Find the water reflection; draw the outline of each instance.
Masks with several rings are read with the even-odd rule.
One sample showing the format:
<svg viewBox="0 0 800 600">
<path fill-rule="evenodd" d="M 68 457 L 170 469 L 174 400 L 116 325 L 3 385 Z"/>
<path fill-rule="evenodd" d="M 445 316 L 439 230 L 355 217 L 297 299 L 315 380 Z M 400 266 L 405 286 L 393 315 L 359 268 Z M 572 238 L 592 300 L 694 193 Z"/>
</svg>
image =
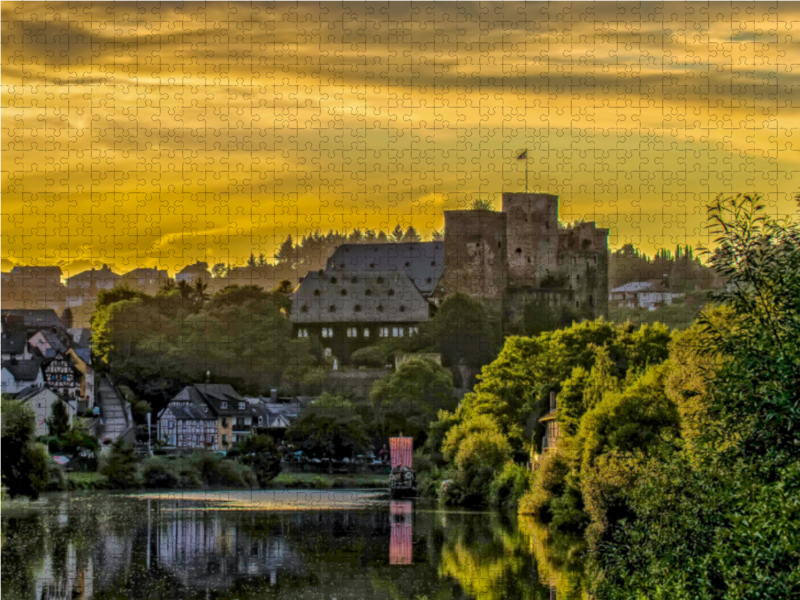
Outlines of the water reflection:
<svg viewBox="0 0 800 600">
<path fill-rule="evenodd" d="M 47 599 L 164 598 L 343 598 L 538 599 L 585 597 L 574 546 L 548 538 L 546 531 L 534 522 L 485 513 L 447 512 L 423 501 L 375 502 L 373 498 L 354 507 L 351 498 L 327 492 L 333 507 L 322 510 L 269 510 L 244 507 L 232 511 L 229 505 L 204 498 L 130 497 L 97 494 L 78 498 L 49 497 L 37 510 L 3 512 L 2 578 L 3 598 Z M 348 509 L 336 509 L 337 500 Z"/>
</svg>

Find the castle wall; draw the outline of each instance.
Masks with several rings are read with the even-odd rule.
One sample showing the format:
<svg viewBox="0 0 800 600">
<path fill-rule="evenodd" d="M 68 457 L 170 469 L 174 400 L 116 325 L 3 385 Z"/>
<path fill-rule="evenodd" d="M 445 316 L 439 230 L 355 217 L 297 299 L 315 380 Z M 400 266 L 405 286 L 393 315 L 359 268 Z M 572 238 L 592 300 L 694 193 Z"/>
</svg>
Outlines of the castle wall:
<svg viewBox="0 0 800 600">
<path fill-rule="evenodd" d="M 601 316 L 608 317 L 608 229 L 598 228 L 594 222 L 578 224 L 560 231 L 558 241 L 558 271 L 568 278 L 569 286 L 574 290 L 573 307 L 578 310 L 590 312 L 596 318 Z"/>
<path fill-rule="evenodd" d="M 464 210 L 462 211 L 445 211 L 445 269 L 439 285 L 443 295 L 450 295 L 457 292 L 462 292 L 472 296 L 492 300 L 501 300 L 506 284 L 506 213 L 484 210 Z"/>
<path fill-rule="evenodd" d="M 508 250 L 507 255 L 509 283 L 513 286 L 529 286 L 538 287 L 549 273 L 555 272 L 557 268 L 558 234 L 558 196 L 538 193 L 504 193 L 502 197 L 503 211 L 507 216 L 507 236 Z"/>
</svg>

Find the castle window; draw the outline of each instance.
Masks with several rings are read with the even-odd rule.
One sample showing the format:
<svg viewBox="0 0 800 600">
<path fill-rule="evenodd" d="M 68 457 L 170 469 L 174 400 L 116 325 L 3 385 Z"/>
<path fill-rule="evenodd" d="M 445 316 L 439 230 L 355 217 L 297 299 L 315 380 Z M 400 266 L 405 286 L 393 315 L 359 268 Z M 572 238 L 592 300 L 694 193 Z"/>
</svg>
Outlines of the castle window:
<svg viewBox="0 0 800 600">
<path fill-rule="evenodd" d="M 395 293 L 393 289 L 390 289 L 388 292 L 388 294 L 390 297 L 395 295 Z"/>
<path fill-rule="evenodd" d="M 308 311 L 308 307 L 304 305 L 304 306 L 301 307 L 301 312 L 306 313 Z"/>
<path fill-rule="evenodd" d="M 313 291 L 315 296 L 319 296 L 320 295 L 320 291 L 321 290 L 317 289 Z"/>
<path fill-rule="evenodd" d="M 329 308 L 329 312 L 332 313 L 336 311 L 336 306 L 334 305 L 330 305 Z"/>
<path fill-rule="evenodd" d="M 340 264 L 340 269 L 344 269 L 345 268 L 345 264 L 343 263 Z"/>
<path fill-rule="evenodd" d="M 360 304 L 356 304 L 354 307 L 354 312 L 360 312 L 361 310 L 361 306 Z"/>
<path fill-rule="evenodd" d="M 363 337 L 365 338 L 369 338 L 370 336 L 370 331 L 368 328 L 364 328 L 363 333 Z"/>
<path fill-rule="evenodd" d="M 353 338 L 357 337 L 357 329 L 354 327 L 351 327 L 347 328 L 347 337 L 349 338 Z"/>
<path fill-rule="evenodd" d="M 367 288 L 365 291 L 365 295 L 368 296 L 370 296 L 372 294 L 372 290 L 371 288 Z"/>
<path fill-rule="evenodd" d="M 521 248 L 517 248 L 515 251 L 516 254 L 521 254 L 522 252 Z"/>
<path fill-rule="evenodd" d="M 375 267 L 375 263 L 370 263 L 370 268 L 374 268 Z"/>
<path fill-rule="evenodd" d="M 336 277 L 332 277 L 330 280 L 331 285 L 332 284 L 336 284 L 337 283 L 337 279 Z"/>
<path fill-rule="evenodd" d="M 405 306 L 401 305 L 399 308 L 399 312 L 405 312 Z"/>
<path fill-rule="evenodd" d="M 378 305 L 377 309 L 379 312 L 383 312 L 384 310 L 384 309 L 383 305 Z"/>
<path fill-rule="evenodd" d="M 347 294 L 347 290 L 342 288 L 341 293 L 342 296 L 346 296 Z"/>
<path fill-rule="evenodd" d="M 593 300 L 593 296 L 590 295 L 589 298 L 589 306 L 593 308 L 594 307 Z"/>
<path fill-rule="evenodd" d="M 502 248 L 502 243 L 498 241 L 498 248 Z"/>
</svg>

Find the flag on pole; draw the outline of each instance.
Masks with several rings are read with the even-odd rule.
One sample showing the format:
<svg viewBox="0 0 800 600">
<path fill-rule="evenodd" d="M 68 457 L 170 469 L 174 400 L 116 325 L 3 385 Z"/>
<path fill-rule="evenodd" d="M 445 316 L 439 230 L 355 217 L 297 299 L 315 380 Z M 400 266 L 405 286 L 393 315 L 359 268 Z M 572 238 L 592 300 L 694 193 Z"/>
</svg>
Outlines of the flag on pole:
<svg viewBox="0 0 800 600">
<path fill-rule="evenodd" d="M 527 159 L 527 150 L 526 148 L 517 158 L 517 160 L 522 160 Z"/>
</svg>

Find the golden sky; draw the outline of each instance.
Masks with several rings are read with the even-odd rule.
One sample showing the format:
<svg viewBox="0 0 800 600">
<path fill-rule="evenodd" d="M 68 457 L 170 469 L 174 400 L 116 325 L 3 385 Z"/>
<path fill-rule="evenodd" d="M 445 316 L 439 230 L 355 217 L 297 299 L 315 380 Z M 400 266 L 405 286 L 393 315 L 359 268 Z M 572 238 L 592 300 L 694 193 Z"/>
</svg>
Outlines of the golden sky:
<svg viewBox="0 0 800 600">
<path fill-rule="evenodd" d="M 796 3 L 367 3 L 30 3 L 2 2 L 2 256 L 4 264 L 70 264 L 68 276 L 92 263 L 109 263 L 119 271 L 158 264 L 171 269 L 199 260 L 240 264 L 253 252 L 271 255 L 287 233 L 299 238 L 315 229 L 391 228 L 412 223 L 424 234 L 443 226 L 442 210 L 463 207 L 477 197 L 500 201 L 501 192 L 525 189 L 524 162 L 514 158 L 527 147 L 530 188 L 559 194 L 562 220 L 591 219 L 611 229 L 611 246 L 632 242 L 647 250 L 704 240 L 704 206 L 719 193 L 761 192 L 774 212 L 795 212 L 791 197 L 800 190 L 800 6 Z"/>
</svg>

